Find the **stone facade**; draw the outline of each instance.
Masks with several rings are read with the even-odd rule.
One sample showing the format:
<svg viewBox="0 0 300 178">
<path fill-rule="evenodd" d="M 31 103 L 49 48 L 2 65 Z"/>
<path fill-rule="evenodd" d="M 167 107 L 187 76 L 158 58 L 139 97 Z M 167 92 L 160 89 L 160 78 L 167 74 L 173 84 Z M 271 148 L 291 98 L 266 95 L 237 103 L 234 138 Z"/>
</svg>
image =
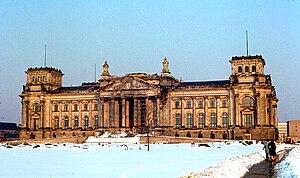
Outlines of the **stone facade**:
<svg viewBox="0 0 300 178">
<path fill-rule="evenodd" d="M 99 81 L 94 83 L 84 83 L 80 86 L 70 87 L 62 87 L 62 80 L 63 74 L 60 69 L 46 67 L 27 69 L 27 82 L 21 95 L 22 101 L 22 129 L 19 138 L 43 138 L 85 136 L 93 135 L 97 132 L 112 131 L 131 131 L 135 133 L 144 133 L 150 130 L 153 134 L 183 137 L 213 138 L 220 139 L 256 139 L 261 140 L 277 138 L 277 101 L 275 89 L 271 82 L 271 75 L 264 75 L 265 60 L 260 56 L 243 56 L 230 59 L 232 73 L 229 80 L 197 82 L 183 82 L 173 77 L 170 72 L 168 59 L 164 58 L 161 75 L 155 74 L 133 73 L 122 76 L 114 76 L 110 75 L 108 63 L 105 61 Z"/>
</svg>

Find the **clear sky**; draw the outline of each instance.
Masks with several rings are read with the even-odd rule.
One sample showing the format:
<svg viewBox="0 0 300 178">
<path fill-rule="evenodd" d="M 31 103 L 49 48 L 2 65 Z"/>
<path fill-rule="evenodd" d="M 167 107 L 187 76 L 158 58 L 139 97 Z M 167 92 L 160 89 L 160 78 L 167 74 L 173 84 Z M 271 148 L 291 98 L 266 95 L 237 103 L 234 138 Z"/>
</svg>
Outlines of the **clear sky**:
<svg viewBox="0 0 300 178">
<path fill-rule="evenodd" d="M 116 1 L 102 0 L 80 0 L 0 0 L 0 121 L 21 122 L 21 100 L 19 96 L 26 81 L 26 76 L 24 72 L 28 67 L 43 66 L 44 62 L 44 46 L 47 45 L 47 66 L 57 67 L 61 69 L 65 75 L 63 79 L 63 86 L 79 85 L 83 82 L 94 81 L 94 68 L 97 64 L 97 80 L 101 73 L 103 64 L 106 59 L 110 66 L 110 73 L 114 75 L 122 75 L 132 72 L 161 73 L 163 57 L 169 58 L 171 74 L 177 78 L 181 78 L 185 81 L 228 79 L 230 74 L 230 60 L 232 56 L 245 55 L 245 30 L 249 31 L 249 55 L 261 54 L 266 61 L 265 74 L 271 74 L 273 84 L 276 88 L 277 96 L 279 100 L 278 107 L 279 121 L 300 119 L 300 84 L 299 80 L 300 56 L 300 1 L 248 1 L 234 0 L 230 1 L 198 0 L 165 0 L 161 1 L 125 0 Z"/>
</svg>

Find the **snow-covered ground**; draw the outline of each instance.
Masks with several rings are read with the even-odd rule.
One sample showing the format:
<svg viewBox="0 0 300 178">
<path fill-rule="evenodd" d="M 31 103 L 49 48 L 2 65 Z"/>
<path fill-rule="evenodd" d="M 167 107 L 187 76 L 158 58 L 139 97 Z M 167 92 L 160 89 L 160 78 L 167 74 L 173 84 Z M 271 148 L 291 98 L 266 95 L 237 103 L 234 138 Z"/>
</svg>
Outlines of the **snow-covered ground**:
<svg viewBox="0 0 300 178">
<path fill-rule="evenodd" d="M 300 148 L 299 146 L 295 146 L 286 156 L 282 161 L 275 166 L 275 170 L 277 170 L 277 177 L 292 178 L 296 178 L 300 177 Z"/>
<path fill-rule="evenodd" d="M 222 143 L 210 143 L 209 147 L 187 144 L 157 144 L 151 145 L 150 152 L 147 151 L 147 146 L 138 144 L 105 144 L 101 143 L 75 144 L 43 145 L 36 148 L 32 148 L 36 145 L 21 145 L 8 148 L 4 145 L 0 145 L 0 177 L 117 177 L 122 178 L 128 177 L 132 178 L 139 177 L 178 177 L 187 175 L 191 172 L 203 172 L 198 175 L 211 175 L 211 177 L 225 177 L 229 174 L 232 177 L 239 177 L 245 173 L 253 164 L 264 158 L 261 144 L 257 144 L 246 146 L 236 142 L 229 145 Z M 296 154 L 299 158 L 300 154 Z"/>
</svg>

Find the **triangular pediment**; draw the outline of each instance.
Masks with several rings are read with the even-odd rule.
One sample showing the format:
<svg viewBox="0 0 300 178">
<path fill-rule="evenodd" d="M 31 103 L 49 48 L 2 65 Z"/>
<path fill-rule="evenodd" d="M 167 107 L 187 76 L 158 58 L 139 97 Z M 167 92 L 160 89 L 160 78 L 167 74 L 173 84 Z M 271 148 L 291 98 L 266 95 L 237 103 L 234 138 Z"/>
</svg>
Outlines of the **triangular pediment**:
<svg viewBox="0 0 300 178">
<path fill-rule="evenodd" d="M 131 90 L 145 90 L 150 89 L 154 87 L 153 85 L 148 83 L 148 82 L 142 80 L 137 77 L 127 76 L 124 77 L 114 82 L 106 87 L 105 88 L 104 90 L 106 91 L 110 91 Z"/>
<path fill-rule="evenodd" d="M 31 115 L 33 119 L 34 118 L 39 118 L 40 116 L 41 115 L 35 112 Z"/>
<path fill-rule="evenodd" d="M 248 107 L 243 109 L 242 108 L 242 112 L 250 112 L 254 111 L 254 108 L 252 107 Z"/>
</svg>

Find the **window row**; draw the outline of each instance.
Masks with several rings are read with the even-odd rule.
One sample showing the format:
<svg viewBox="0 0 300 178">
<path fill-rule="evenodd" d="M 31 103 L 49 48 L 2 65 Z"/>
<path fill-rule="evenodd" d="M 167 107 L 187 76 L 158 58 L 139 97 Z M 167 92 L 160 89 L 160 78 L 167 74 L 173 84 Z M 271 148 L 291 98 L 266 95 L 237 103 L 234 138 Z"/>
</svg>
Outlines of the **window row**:
<svg viewBox="0 0 300 178">
<path fill-rule="evenodd" d="M 194 123 L 194 118 L 192 113 L 187 113 L 186 118 L 186 128 L 192 128 L 195 126 Z M 210 123 L 209 127 L 212 128 L 216 128 L 217 126 L 217 117 L 215 112 L 212 112 L 210 115 Z M 205 117 L 204 113 L 199 113 L 197 117 L 198 121 L 198 128 L 204 128 L 205 126 Z M 181 128 L 182 126 L 182 116 L 180 113 L 176 113 L 175 116 L 175 127 L 177 128 Z M 229 124 L 228 114 L 227 112 L 223 112 L 222 117 L 222 127 L 227 128 L 228 128 Z"/>
<path fill-rule="evenodd" d="M 250 72 L 250 67 L 249 66 L 245 66 L 244 68 L 244 72 Z M 251 72 L 256 72 L 256 67 L 254 64 L 251 68 Z M 238 72 L 241 73 L 243 73 L 243 67 L 241 66 L 238 67 Z"/>
<path fill-rule="evenodd" d="M 68 116 L 64 116 L 63 120 L 63 124 L 62 127 L 65 129 L 72 127 L 70 124 L 70 120 Z M 54 128 L 57 129 L 61 127 L 61 121 L 60 120 L 58 116 L 55 116 L 54 119 Z M 78 115 L 73 118 L 73 127 L 74 129 L 78 129 L 80 127 Z M 88 116 L 84 116 L 84 122 L 83 129 L 88 129 L 90 126 L 90 120 Z M 94 128 L 98 128 L 99 126 L 99 120 L 98 115 L 95 115 L 94 118 Z"/>
<path fill-rule="evenodd" d="M 32 82 L 46 82 L 46 76 L 39 76 L 35 77 L 37 76 L 32 76 Z"/>
<path fill-rule="evenodd" d="M 70 107 L 69 109 L 70 105 L 66 104 L 64 104 L 63 107 L 62 111 L 66 112 L 69 111 Z M 73 104 L 72 112 L 73 111 L 79 111 L 79 104 Z M 84 111 L 88 111 L 89 109 L 89 105 L 86 103 L 84 103 L 82 109 Z M 59 110 L 59 105 L 55 104 L 53 107 L 53 111 L 56 112 L 60 111 Z M 97 111 L 98 109 L 98 105 L 99 104 L 95 103 L 93 105 L 93 110 Z"/>
<path fill-rule="evenodd" d="M 215 99 L 211 99 L 210 98 L 208 107 L 211 108 L 215 108 L 217 104 Z M 190 109 L 194 108 L 193 107 L 192 102 L 193 104 L 192 100 L 187 100 L 185 104 L 185 108 Z M 200 99 L 202 100 L 198 100 L 196 104 L 197 104 L 196 107 L 199 108 L 204 108 L 204 100 Z M 228 107 L 228 103 L 226 99 L 222 99 L 221 102 L 221 107 L 224 108 Z M 175 104 L 174 108 L 176 109 L 180 109 L 181 107 L 181 101 L 179 100 L 175 100 Z"/>
</svg>

